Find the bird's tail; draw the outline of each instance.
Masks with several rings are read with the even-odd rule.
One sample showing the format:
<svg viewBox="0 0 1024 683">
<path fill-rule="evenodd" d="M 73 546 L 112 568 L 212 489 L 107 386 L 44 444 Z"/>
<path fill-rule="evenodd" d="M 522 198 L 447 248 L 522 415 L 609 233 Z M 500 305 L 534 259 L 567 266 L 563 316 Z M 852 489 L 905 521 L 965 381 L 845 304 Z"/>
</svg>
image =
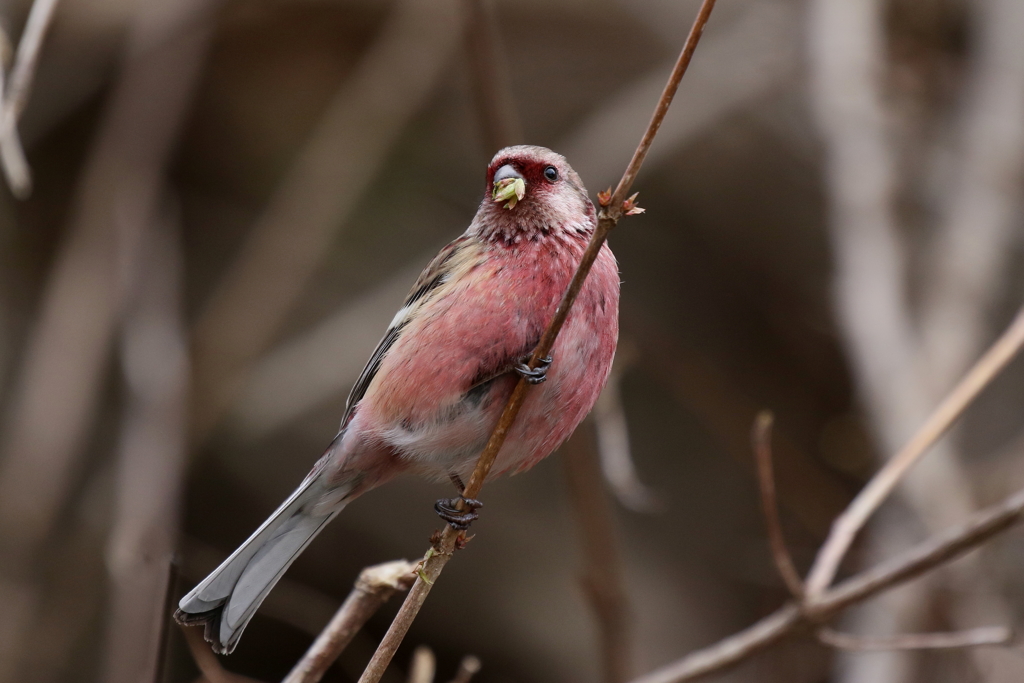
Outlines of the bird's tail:
<svg viewBox="0 0 1024 683">
<path fill-rule="evenodd" d="M 205 638 L 219 654 L 228 654 L 234 649 L 244 629 L 262 602 L 290 565 L 331 519 L 344 507 L 346 495 L 344 488 L 328 490 L 321 481 L 321 472 L 314 470 L 299 487 L 235 552 L 179 602 L 179 607 L 174 616 L 183 625 L 206 624 Z"/>
</svg>

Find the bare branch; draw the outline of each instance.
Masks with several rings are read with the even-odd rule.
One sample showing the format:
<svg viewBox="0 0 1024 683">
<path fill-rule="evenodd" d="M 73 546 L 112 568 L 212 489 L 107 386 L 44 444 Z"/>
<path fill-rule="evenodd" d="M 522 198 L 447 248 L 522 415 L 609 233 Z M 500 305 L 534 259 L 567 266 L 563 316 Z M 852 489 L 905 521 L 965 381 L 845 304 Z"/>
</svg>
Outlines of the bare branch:
<svg viewBox="0 0 1024 683">
<path fill-rule="evenodd" d="M 622 178 L 600 213 L 597 226 L 574 276 L 561 300 L 554 316 L 528 362 L 529 368 L 536 368 L 542 358 L 548 355 L 578 293 L 608 235 L 627 210 L 625 206 L 627 195 L 669 107 L 715 4 L 715 0 L 704 0 L 648 127 Z M 460 533 L 446 524 L 439 543 L 425 554 L 420 575 L 361 678 L 359 683 L 377 683 L 411 625 L 430 590 L 454 551 Z M 516 385 L 463 493 L 464 498 L 476 498 L 505 439 L 524 401 L 529 384 L 521 379 Z"/>
<path fill-rule="evenodd" d="M 1003 627 L 983 627 L 958 632 L 944 633 L 903 634 L 895 636 L 882 638 L 864 637 L 840 632 L 827 628 L 820 629 L 816 634 L 817 639 L 824 644 L 834 648 L 855 651 L 951 649 L 984 646 L 1005 646 L 1013 640 L 1013 634 L 1010 629 Z"/>
<path fill-rule="evenodd" d="M 658 133 L 659 142 L 644 161 L 646 169 L 673 159 L 678 149 L 733 112 L 757 110 L 763 100 L 784 87 L 794 75 L 800 62 L 799 45 L 802 10 L 785 1 L 760 0 L 743 8 L 743 13 L 733 21 L 716 25 L 716 30 L 701 39 L 701 59 L 690 66 L 682 88 L 687 97 L 687 107 L 675 109 L 664 121 Z M 598 107 L 559 143 L 557 148 L 570 160 L 575 170 L 595 186 L 606 186 L 620 177 L 622 160 L 634 152 L 633 140 L 621 133 L 645 125 L 650 116 L 649 102 L 660 96 L 665 84 L 664 73 L 671 68 L 672 61 L 653 67 L 618 90 L 603 97 Z M 641 2 L 629 6 L 638 13 L 651 7 Z"/>
<path fill-rule="evenodd" d="M 937 439 L 943 435 L 970 404 L 1019 352 L 1024 343 L 1024 308 L 1022 308 L 1002 336 L 992 345 L 941 403 L 907 444 L 886 463 L 857 496 L 846 510 L 836 521 L 828 538 L 818 554 L 808 578 L 806 589 L 810 597 L 820 594 L 831 581 L 858 531 L 898 483 L 900 479 Z"/>
<path fill-rule="evenodd" d="M 804 592 L 802 579 L 796 569 L 786 544 L 778 511 L 772 461 L 771 435 L 774 418 L 770 412 L 764 411 L 756 417 L 752 434 L 761 499 L 773 560 L 780 575 L 792 596 L 798 600 L 802 599 Z"/>
<path fill-rule="evenodd" d="M 2 102 L 0 109 L 0 163 L 13 194 L 19 198 L 26 198 L 31 191 L 31 175 L 17 130 L 17 123 L 28 99 L 43 39 L 50 24 L 57 4 L 57 0 L 34 0 L 18 45 L 14 63 L 5 89 L 1 90 Z"/>
<path fill-rule="evenodd" d="M 365 568 L 360 574 L 351 592 L 327 626 L 323 630 L 300 661 L 295 665 L 283 683 L 317 683 L 370 617 L 398 591 L 408 590 L 414 579 L 415 564 L 403 559 Z"/>
</svg>

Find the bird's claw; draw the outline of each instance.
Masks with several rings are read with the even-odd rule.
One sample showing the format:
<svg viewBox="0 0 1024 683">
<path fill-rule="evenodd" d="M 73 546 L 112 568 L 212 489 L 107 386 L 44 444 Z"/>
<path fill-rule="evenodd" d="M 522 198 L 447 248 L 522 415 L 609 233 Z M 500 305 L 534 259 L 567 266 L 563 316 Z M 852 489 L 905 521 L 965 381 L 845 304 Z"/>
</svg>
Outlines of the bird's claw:
<svg viewBox="0 0 1024 683">
<path fill-rule="evenodd" d="M 452 499 L 440 499 L 435 503 L 434 508 L 439 517 L 440 517 L 456 530 L 463 531 L 469 528 L 470 523 L 478 519 L 480 515 L 475 511 L 482 507 L 483 503 L 474 499 L 468 499 L 460 496 Z M 461 500 L 467 509 L 459 510 L 457 506 Z"/>
<path fill-rule="evenodd" d="M 535 385 L 542 383 L 546 380 L 546 374 L 548 369 L 552 362 L 552 359 L 549 355 L 539 360 L 536 368 L 530 368 L 526 361 L 514 366 L 514 371 L 529 383 Z"/>
</svg>

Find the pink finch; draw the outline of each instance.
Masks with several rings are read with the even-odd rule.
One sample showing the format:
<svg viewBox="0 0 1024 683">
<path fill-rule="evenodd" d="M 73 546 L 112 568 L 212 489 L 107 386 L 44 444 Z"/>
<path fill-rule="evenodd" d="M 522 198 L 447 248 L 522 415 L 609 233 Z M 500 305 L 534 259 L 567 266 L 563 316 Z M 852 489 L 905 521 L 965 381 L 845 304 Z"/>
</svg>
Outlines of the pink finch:
<svg viewBox="0 0 1024 683">
<path fill-rule="evenodd" d="M 563 157 L 543 147 L 517 146 L 500 150 L 487 169 L 487 193 L 466 233 L 445 247 L 423 271 L 350 393 L 340 432 L 302 484 L 239 549 L 180 601 L 176 619 L 185 624 L 206 623 L 206 637 L 219 653 L 231 652 L 258 606 L 296 557 L 334 516 L 356 497 L 407 471 L 460 483 L 471 472 L 517 381 L 523 375 L 534 384 L 491 470 L 491 476 L 527 469 L 559 447 L 591 409 L 607 379 L 617 341 L 619 281 L 615 259 L 607 246 L 603 247 L 552 351 L 550 368 L 531 370 L 524 364 L 550 321 L 596 225 L 596 212 L 581 181 Z M 464 514 L 454 509 L 454 501 L 438 501 L 438 513 L 459 529 L 476 517 L 474 500 Z"/>
</svg>

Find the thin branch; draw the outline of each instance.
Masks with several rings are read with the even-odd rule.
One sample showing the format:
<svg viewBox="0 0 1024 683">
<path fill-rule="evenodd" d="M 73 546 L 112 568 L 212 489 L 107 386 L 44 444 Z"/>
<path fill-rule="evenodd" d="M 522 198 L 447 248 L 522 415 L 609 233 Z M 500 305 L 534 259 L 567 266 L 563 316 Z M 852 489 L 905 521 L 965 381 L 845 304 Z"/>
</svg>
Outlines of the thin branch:
<svg viewBox="0 0 1024 683">
<path fill-rule="evenodd" d="M 460 662 L 459 667 L 454 678 L 449 683 L 469 683 L 474 675 L 480 671 L 481 667 L 481 663 L 480 659 L 473 655 L 466 655 Z"/>
<path fill-rule="evenodd" d="M 832 589 L 828 589 L 810 605 L 803 607 L 792 601 L 746 629 L 648 674 L 635 679 L 630 683 L 678 683 L 695 680 L 708 674 L 729 668 L 803 628 L 830 618 L 849 606 L 859 603 L 887 589 L 904 583 L 944 564 L 968 551 L 976 548 L 994 536 L 1024 521 L 1024 489 L 999 503 L 977 512 L 964 522 L 926 540 L 894 558 L 848 579 Z"/>
<path fill-rule="evenodd" d="M 982 627 L 968 630 L 948 633 L 901 634 L 896 636 L 881 638 L 864 637 L 840 632 L 827 628 L 820 629 L 815 635 L 821 643 L 834 648 L 853 651 L 907 650 L 947 649 L 966 648 L 984 646 L 1005 646 L 1012 642 L 1014 632 L 1004 627 Z"/>
<path fill-rule="evenodd" d="M 51 22 L 58 0 L 34 0 L 20 39 L 10 76 L 2 93 L 2 106 L 0 110 L 0 162 L 13 194 L 20 199 L 27 197 L 31 190 L 31 173 L 17 131 L 18 120 L 27 102 L 44 36 Z"/>
<path fill-rule="evenodd" d="M 675 158 L 680 148 L 712 126 L 739 111 L 757 111 L 764 108 L 764 100 L 796 78 L 802 59 L 799 49 L 804 10 L 786 2 L 769 0 L 734 7 L 743 11 L 730 22 L 717 26 L 718 30 L 702 39 L 700 60 L 689 68 L 686 76 L 687 106 L 673 111 L 658 131 L 658 142 L 644 162 L 647 169 Z M 621 132 L 640 128 L 648 122 L 651 114 L 649 103 L 659 97 L 665 85 L 664 73 L 672 68 L 674 61 L 665 61 L 631 79 L 620 88 L 603 96 L 598 106 L 558 143 L 557 147 L 572 163 L 575 170 L 592 185 L 602 187 L 614 182 L 622 172 L 622 160 L 633 153 L 636 144 Z M 644 3 L 630 3 L 629 9 L 638 15 L 651 12 L 655 6 Z"/>
<path fill-rule="evenodd" d="M 436 659 L 431 649 L 427 646 L 421 645 L 414 650 L 408 678 L 408 683 L 433 683 L 436 671 Z"/>
<path fill-rule="evenodd" d="M 491 0 L 462 0 L 465 16 L 465 49 L 472 82 L 472 89 L 484 140 L 489 156 L 504 147 L 522 142 L 523 136 L 513 97 L 511 96 L 508 70 L 502 58 L 504 54 Z"/>
<path fill-rule="evenodd" d="M 604 486 L 592 436 L 591 422 L 588 418 L 569 439 L 562 450 L 567 486 L 582 550 L 583 571 L 581 580 L 599 631 L 599 649 L 603 681 L 607 683 L 621 683 L 629 679 L 632 659 L 630 612 L 622 568 L 621 553 L 615 532 L 614 511 Z"/>
<path fill-rule="evenodd" d="M 830 534 L 817 556 L 807 581 L 806 589 L 809 596 L 819 595 L 831 582 L 842 560 L 859 530 L 895 487 L 906 472 L 949 428 L 978 395 L 1006 366 L 1019 352 L 1024 344 L 1024 308 L 1022 308 L 1002 336 L 992 345 L 941 403 L 907 444 L 889 460 L 859 493 L 844 513 L 835 521 Z"/>
<path fill-rule="evenodd" d="M 798 600 L 802 599 L 804 592 L 803 583 L 786 545 L 778 510 L 772 462 L 771 435 L 774 418 L 771 412 L 765 411 L 759 414 L 755 420 L 752 436 L 754 450 L 757 463 L 757 471 L 763 512 L 765 519 L 773 560 L 780 575 L 792 596 Z"/>
<path fill-rule="evenodd" d="M 643 138 L 610 200 L 601 211 L 596 229 L 576 271 L 549 325 L 529 361 L 529 368 L 536 368 L 541 358 L 548 355 L 575 299 L 609 233 L 626 211 L 625 200 L 683 76 L 713 8 L 716 0 L 704 0 L 682 51 Z M 438 543 L 425 554 L 419 577 L 363 674 L 359 683 L 377 683 L 411 625 L 435 581 L 452 555 L 461 533 L 446 525 Z M 516 385 L 463 493 L 464 498 L 476 498 L 505 439 L 524 401 L 529 384 L 521 379 Z"/>
<path fill-rule="evenodd" d="M 415 564 L 403 559 L 365 568 L 360 574 L 352 590 L 342 605 L 302 658 L 285 678 L 283 683 L 317 683 L 370 617 L 398 591 L 408 590 L 414 579 Z"/>
</svg>

